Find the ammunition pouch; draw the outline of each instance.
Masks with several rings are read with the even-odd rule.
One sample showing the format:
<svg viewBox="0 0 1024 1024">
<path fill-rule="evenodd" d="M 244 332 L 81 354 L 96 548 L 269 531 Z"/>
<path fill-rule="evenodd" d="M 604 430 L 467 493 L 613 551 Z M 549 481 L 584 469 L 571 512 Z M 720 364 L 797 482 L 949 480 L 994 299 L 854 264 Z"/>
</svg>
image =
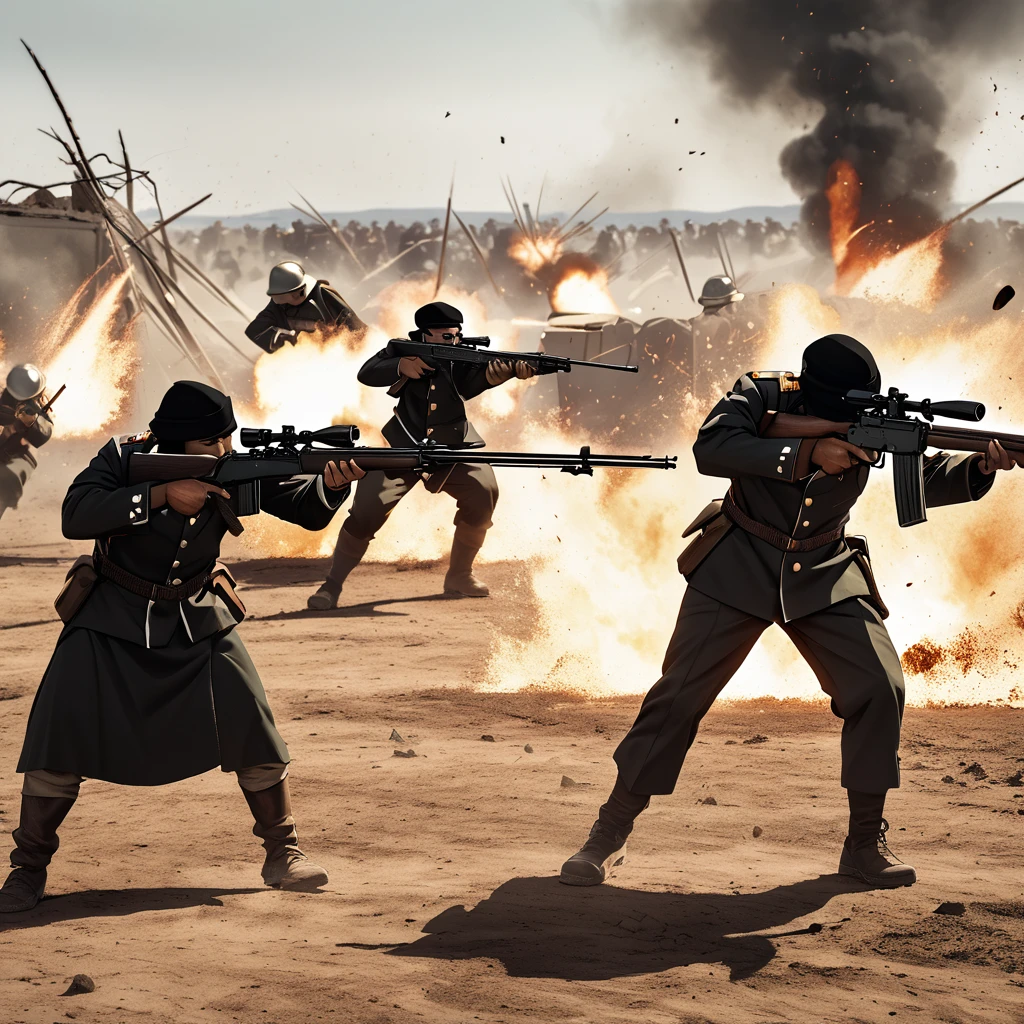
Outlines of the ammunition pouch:
<svg viewBox="0 0 1024 1024">
<path fill-rule="evenodd" d="M 92 555 L 82 555 L 75 561 L 67 574 L 65 582 L 54 602 L 55 610 L 62 621 L 67 624 L 82 607 L 97 583 L 98 575 L 95 569 Z"/>
<path fill-rule="evenodd" d="M 734 524 L 722 513 L 722 502 L 721 498 L 708 504 L 683 533 L 683 539 L 699 532 L 677 558 L 678 571 L 685 577 L 689 577 L 733 528 Z"/>
</svg>

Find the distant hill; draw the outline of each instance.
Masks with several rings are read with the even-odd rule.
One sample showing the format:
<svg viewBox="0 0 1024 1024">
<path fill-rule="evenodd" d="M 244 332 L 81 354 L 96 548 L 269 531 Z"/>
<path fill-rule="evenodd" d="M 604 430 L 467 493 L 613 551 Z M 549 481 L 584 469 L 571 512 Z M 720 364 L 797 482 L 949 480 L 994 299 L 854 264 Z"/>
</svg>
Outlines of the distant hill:
<svg viewBox="0 0 1024 1024">
<path fill-rule="evenodd" d="M 595 222 L 595 226 L 616 225 L 657 226 L 663 217 L 674 226 L 682 226 L 687 220 L 700 224 L 733 219 L 742 222 L 748 219 L 762 221 L 769 217 L 787 225 L 799 220 L 799 204 L 774 206 L 769 205 L 742 207 L 720 211 L 670 210 L 648 212 L 626 211 L 609 212 Z M 261 230 L 273 224 L 286 227 L 301 216 L 295 210 L 288 208 L 237 215 L 196 214 L 184 216 L 175 222 L 175 228 L 199 230 L 219 219 L 227 227 L 253 226 Z M 366 224 L 375 220 L 384 225 L 389 219 L 405 225 L 417 221 L 427 223 L 432 219 L 444 220 L 445 209 L 441 207 L 429 208 L 382 208 L 353 211 L 322 211 L 327 218 L 344 224 L 351 220 Z M 995 220 L 999 218 L 1024 222 L 1024 202 L 991 203 L 975 214 L 974 219 Z M 487 211 L 460 211 L 460 215 L 468 223 L 478 224 L 492 218 L 499 222 L 510 223 L 512 218 L 507 210 Z M 140 212 L 141 219 L 148 224 L 158 220 L 156 209 Z M 950 217 L 966 208 L 968 203 L 953 204 L 947 212 Z M 544 216 L 564 217 L 568 211 L 552 214 L 546 211 Z"/>
</svg>

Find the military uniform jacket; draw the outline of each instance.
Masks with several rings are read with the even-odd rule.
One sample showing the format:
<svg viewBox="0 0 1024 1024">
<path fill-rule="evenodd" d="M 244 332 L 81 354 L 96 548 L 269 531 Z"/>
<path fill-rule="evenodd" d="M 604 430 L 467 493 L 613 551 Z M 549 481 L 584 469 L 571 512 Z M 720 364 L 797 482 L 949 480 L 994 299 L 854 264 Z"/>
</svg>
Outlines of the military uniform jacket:
<svg viewBox="0 0 1024 1024">
<path fill-rule="evenodd" d="M 219 556 L 221 540 L 228 527 L 211 500 L 194 516 L 185 516 L 166 505 L 155 510 L 150 508 L 151 484 L 127 484 L 128 453 L 153 448 L 152 440 L 121 444 L 112 438 L 72 483 L 62 506 L 63 534 L 70 539 L 96 539 L 96 549 L 129 572 L 157 584 L 176 586 L 210 570 Z M 147 647 L 166 647 L 182 622 L 192 643 L 235 626 L 235 619 L 223 600 L 206 587 L 187 601 L 150 601 L 101 578 L 67 629 L 82 627 Z M 325 529 L 349 493 L 347 488 L 335 492 L 324 488 L 321 478 L 298 477 L 261 481 L 261 511 L 311 530 Z"/>
<path fill-rule="evenodd" d="M 403 381 L 394 417 L 381 429 L 385 438 L 394 448 L 420 445 L 427 441 L 455 447 L 482 443 L 482 439 L 466 416 L 465 400 L 475 397 L 492 387 L 486 380 L 486 365 L 441 362 L 435 372 L 417 379 L 403 378 L 399 372 L 400 356 L 389 347 L 384 348 L 365 362 L 358 374 L 358 380 L 365 385 L 376 387 L 389 387 Z"/>
<path fill-rule="evenodd" d="M 31 426 L 26 425 L 17 418 L 18 405 L 23 405 L 28 413 L 39 413 L 40 405 L 35 401 L 20 403 L 5 389 L 0 394 L 0 464 L 7 463 L 16 458 L 26 457 L 34 464 L 32 453 L 28 450 L 28 446 L 39 447 L 47 442 L 52 434 L 53 424 L 48 414 L 39 414 Z"/>
<path fill-rule="evenodd" d="M 704 475 L 731 478 L 733 499 L 746 515 L 798 540 L 831 531 L 844 524 L 867 482 L 871 467 L 861 464 L 839 475 L 827 475 L 809 463 L 816 438 L 781 439 L 761 437 L 777 412 L 804 414 L 799 390 L 782 391 L 778 380 L 747 373 L 719 403 L 701 426 L 693 447 L 697 468 Z M 861 596 L 871 601 L 877 593 L 866 559 L 857 556 L 845 539 L 806 552 L 785 552 L 734 525 L 687 577 L 688 583 L 703 594 L 755 616 L 772 621 L 788 621 L 817 612 L 848 598 Z M 991 488 L 992 476 L 979 472 L 979 455 L 940 454 L 924 458 L 925 499 L 929 507 L 977 500 Z"/>
<path fill-rule="evenodd" d="M 297 306 L 270 301 L 248 326 L 245 332 L 248 338 L 267 352 L 277 351 L 287 341 L 296 340 L 280 333 L 284 331 L 313 331 L 319 322 L 331 327 L 340 326 L 354 332 L 365 330 L 366 326 L 351 308 L 347 306 L 339 293 L 321 281 L 311 289 L 309 296 L 301 305 Z"/>
</svg>

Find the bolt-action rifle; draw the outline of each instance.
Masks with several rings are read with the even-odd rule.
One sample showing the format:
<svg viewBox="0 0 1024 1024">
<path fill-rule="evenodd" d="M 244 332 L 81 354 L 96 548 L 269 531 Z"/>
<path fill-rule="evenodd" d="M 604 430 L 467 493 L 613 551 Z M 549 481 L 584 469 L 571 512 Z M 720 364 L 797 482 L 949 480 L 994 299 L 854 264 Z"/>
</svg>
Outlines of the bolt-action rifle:
<svg viewBox="0 0 1024 1024">
<path fill-rule="evenodd" d="M 571 372 L 573 366 L 638 373 L 638 366 L 580 360 L 539 352 L 516 352 L 490 349 L 491 339 L 486 336 L 474 337 L 462 337 L 457 345 L 397 339 L 390 340 L 387 347 L 390 355 L 417 356 L 432 365 L 444 361 L 477 365 L 486 365 L 491 362 L 500 361 L 510 362 L 523 361 L 532 366 L 538 374 L 549 374 L 559 372 Z M 389 394 L 396 394 L 405 383 L 404 379 L 399 381 L 389 389 Z"/>
<path fill-rule="evenodd" d="M 592 475 L 595 468 L 639 468 L 676 469 L 677 457 L 630 456 L 593 454 L 587 445 L 576 454 L 492 452 L 473 447 L 453 448 L 429 444 L 421 447 L 399 448 L 355 447 L 360 435 L 357 425 L 337 425 L 314 431 L 298 431 L 287 425 L 278 433 L 268 429 L 242 428 L 239 441 L 249 452 L 233 452 L 223 456 L 131 452 L 128 464 L 129 483 L 162 482 L 193 478 L 212 482 L 237 493 L 238 515 L 250 515 L 259 512 L 259 483 L 263 479 L 322 474 L 329 462 L 352 461 L 365 470 L 433 472 L 461 463 L 557 470 L 575 475 Z"/>
<path fill-rule="evenodd" d="M 986 415 L 983 403 L 963 400 L 935 402 L 928 399 L 912 401 L 896 388 L 890 388 L 886 396 L 863 391 L 849 391 L 846 396 L 847 403 L 860 411 L 853 423 L 831 421 L 814 417 L 781 413 L 775 416 L 766 433 L 770 437 L 803 438 L 837 436 L 879 456 L 871 465 L 881 466 L 886 452 L 892 455 L 897 515 L 900 527 L 916 525 L 927 520 L 923 475 L 923 455 L 928 448 L 986 453 L 990 441 L 997 440 L 1009 453 L 1024 454 L 1024 435 L 933 424 L 935 416 L 977 422 Z"/>
</svg>

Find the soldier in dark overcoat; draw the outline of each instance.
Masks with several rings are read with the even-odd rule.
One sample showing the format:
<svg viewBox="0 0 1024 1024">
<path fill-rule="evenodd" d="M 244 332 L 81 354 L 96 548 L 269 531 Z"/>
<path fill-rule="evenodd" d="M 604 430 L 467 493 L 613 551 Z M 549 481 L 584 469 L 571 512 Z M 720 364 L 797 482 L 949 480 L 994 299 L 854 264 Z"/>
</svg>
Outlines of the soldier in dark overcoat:
<svg viewBox="0 0 1024 1024">
<path fill-rule="evenodd" d="M 230 576 L 217 565 L 224 532 L 241 533 L 232 494 L 209 482 L 131 483 L 128 468 L 132 452 L 223 455 L 230 451 L 235 423 L 230 398 L 206 384 L 178 381 L 166 393 L 147 433 L 109 442 L 71 484 L 62 508 L 63 533 L 68 539 L 96 541 L 91 559 L 79 560 L 58 603 L 65 624 L 33 702 L 18 770 L 25 774 L 19 827 L 14 831 L 13 869 L 0 893 L 0 913 L 31 909 L 43 895 L 49 863 L 58 846 L 58 829 L 78 797 L 82 781 L 91 778 L 125 785 L 158 787 L 217 768 L 236 773 L 266 851 L 262 875 L 267 884 L 287 888 L 314 888 L 327 882 L 327 872 L 309 861 L 298 846 L 288 784 L 288 750 L 278 731 L 258 673 L 234 627 L 244 615 Z M 260 510 L 313 531 L 327 527 L 361 470 L 349 463 L 331 463 L 320 478 L 300 477 L 262 482 Z M 73 607 L 63 602 L 77 593 Z"/>
<path fill-rule="evenodd" d="M 815 673 L 835 715 L 843 719 L 841 784 L 847 791 L 851 816 L 838 871 L 877 886 L 910 885 L 917 879 L 913 868 L 896 860 L 885 843 L 884 802 L 888 790 L 899 786 L 899 743 L 905 688 L 900 660 L 882 620 L 888 615 L 872 575 L 865 539 L 844 534 L 850 511 L 867 483 L 873 456 L 840 437 L 766 436 L 777 413 L 820 417 L 841 427 L 856 415 L 844 399 L 848 390 L 880 391 L 881 377 L 871 353 L 852 337 L 831 334 L 806 348 L 801 374 L 750 372 L 710 411 L 692 448 L 700 473 L 732 480 L 725 500 L 711 504 L 685 534 L 698 534 L 679 559 L 687 584 L 660 678 L 645 698 L 635 722 L 615 752 L 618 778 L 583 848 L 563 865 L 560 880 L 573 885 L 598 885 L 624 857 L 626 838 L 652 795 L 671 794 L 700 722 L 761 635 L 774 622 L 784 630 Z M 985 454 L 936 454 L 924 460 L 924 493 L 929 507 L 978 500 L 991 488 L 995 469 L 1012 469 L 1015 461 L 994 441 Z"/>
<path fill-rule="evenodd" d="M 497 479 L 491 466 L 460 463 L 425 476 L 415 472 L 369 472 L 356 488 L 351 510 L 341 529 L 327 580 L 306 602 L 312 610 L 335 608 L 345 579 L 361 560 L 370 543 L 400 501 L 421 478 L 430 493 L 445 492 L 456 500 L 455 530 L 444 590 L 453 597 L 487 597 L 489 588 L 473 573 L 473 564 L 490 526 L 498 495 Z M 468 419 L 464 402 L 515 377 L 526 380 L 536 373 L 530 363 L 493 360 L 485 365 L 438 361 L 436 367 L 416 356 L 401 356 L 388 346 L 371 357 L 361 368 L 357 379 L 366 386 L 390 388 L 389 394 L 399 396 L 393 416 L 381 430 L 385 439 L 392 447 L 410 447 L 433 443 L 451 447 L 483 445 L 482 439 Z M 414 316 L 416 327 L 409 335 L 411 340 L 451 345 L 460 343 L 463 314 L 447 302 L 433 302 L 418 309 Z"/>
</svg>

